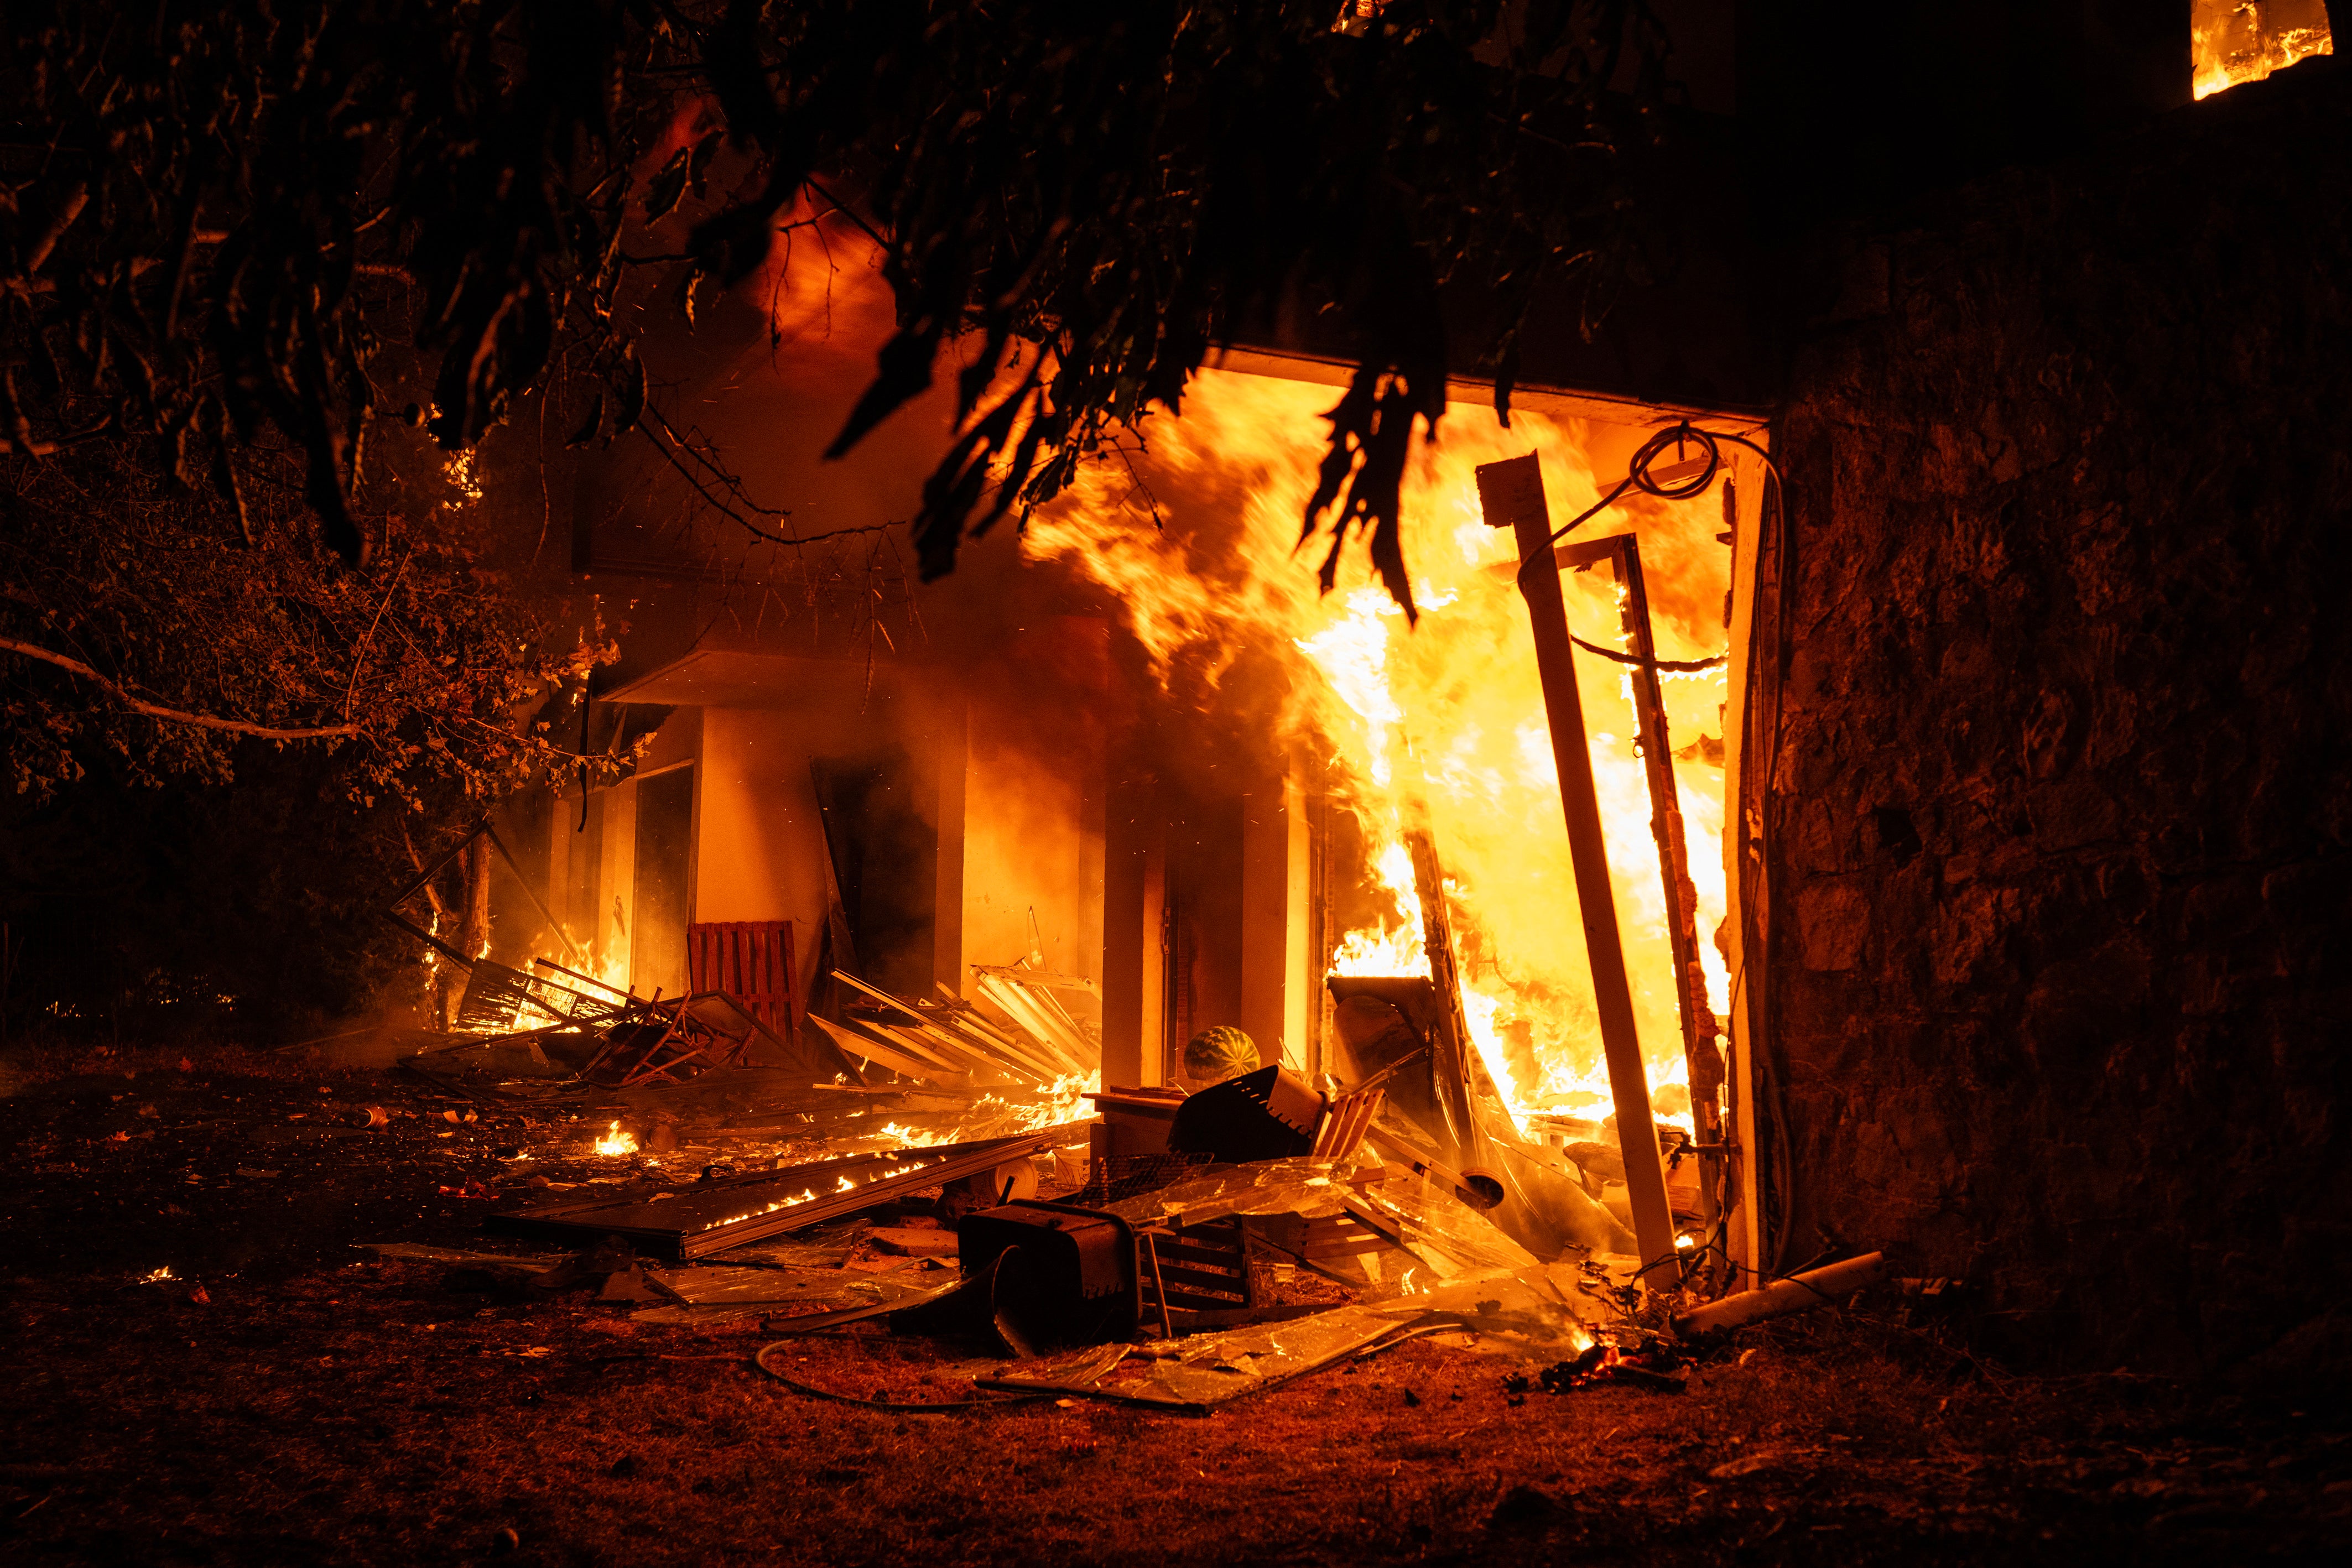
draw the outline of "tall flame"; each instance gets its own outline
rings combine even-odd
[[[1137,466],[1162,517],[1139,515],[1128,466],[1088,473],[1024,534],[1031,559],[1066,562],[1111,591],[1164,683],[1180,670],[1212,684],[1245,652],[1276,658],[1292,674],[1281,723],[1286,739],[1327,757],[1341,799],[1362,822],[1374,881],[1393,910],[1339,940],[1333,967],[1342,974],[1427,974],[1421,913],[1403,825],[1425,821],[1443,857],[1471,1033],[1512,1111],[1603,1112],[1608,1094],[1557,778],[1512,535],[1484,524],[1474,468],[1533,448],[1541,457],[1554,517],[1562,523],[1597,498],[1591,451],[1631,447],[1641,434],[1519,411],[1507,432],[1486,407],[1452,405],[1439,443],[1418,448],[1405,480],[1405,548],[1421,621],[1412,627],[1354,549],[1328,596],[1298,552],[1298,521],[1321,462],[1328,388],[1210,371],[1188,390],[1181,418],[1155,421]],[[1648,790],[1625,667],[1580,653],[1580,682],[1621,925],[1652,1088],[1687,1082]],[[1640,539],[1660,657],[1691,661],[1722,652],[1728,561],[1717,492],[1673,506],[1642,497],[1588,525],[1580,538],[1633,530]],[[1725,682],[1721,668],[1665,680],[1675,767],[1698,902],[1698,935],[1716,1009],[1727,1007],[1728,980],[1710,939],[1724,912],[1720,743]],[[1567,577],[1570,624],[1589,643],[1621,647],[1617,587],[1605,569]]]

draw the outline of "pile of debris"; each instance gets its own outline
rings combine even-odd
[[[1276,1064],[1186,1096],[1171,1091],[1094,1091],[1099,1114],[988,1137],[956,1136],[956,1126],[876,1149],[847,1111],[830,1120],[824,1154],[768,1170],[709,1166],[694,1181],[562,1195],[488,1216],[492,1234],[570,1248],[532,1260],[439,1258],[537,1289],[578,1282],[583,1268],[603,1270],[604,1299],[637,1301],[639,1321],[690,1325],[758,1320],[780,1337],[761,1358],[764,1370],[814,1396],[847,1397],[794,1381],[772,1354],[800,1337],[852,1324],[965,1343],[971,1396],[931,1410],[1036,1397],[1103,1399],[1162,1409],[1198,1410],[1423,1334],[1446,1334],[1551,1373],[1547,1389],[1613,1383],[1672,1388],[1674,1310],[1692,1304],[1680,1294],[1636,1285],[1641,1259],[1552,1239],[1540,1256],[1497,1220],[1512,1200],[1486,1206],[1429,1151],[1427,1133],[1386,1103],[1386,1084],[1320,1092]],[[827,1039],[944,1052],[952,1039],[969,1054],[940,1077],[976,1077],[988,1029],[1027,1054],[1049,1048],[1024,1029],[865,988],[900,1019],[827,1028]]]
[[[1194,1411],[1420,1335],[1445,1333],[1523,1362],[1550,1392],[1615,1383],[1671,1392],[1681,1351],[1713,1330],[1833,1297],[1876,1278],[1875,1256],[1735,1295],[1712,1205],[1677,1204],[1664,1232],[1673,1183],[1604,1126],[1523,1128],[1501,1103],[1465,1030],[1433,850],[1416,841],[1432,975],[1330,977],[1340,1078],[1312,1082],[1276,1062],[1197,1089],[1101,1086],[1099,1038],[1063,998],[1092,982],[1022,967],[974,967],[976,998],[897,995],[837,967],[825,1016],[802,1010],[789,994],[787,938],[760,927],[694,927],[699,981],[685,997],[644,998],[545,956],[521,971],[475,959],[459,1019],[480,1031],[408,1059],[413,1069],[476,1095],[562,1100],[575,1117],[618,1108],[656,1140],[694,1104],[707,1123],[764,1108],[785,1137],[772,1157],[712,1158],[688,1178],[643,1160],[632,1179],[548,1185],[547,1201],[491,1212],[489,1232],[567,1249],[536,1260],[443,1257],[528,1291],[593,1283],[655,1322],[709,1324],[756,1317],[784,1339],[855,1324],[967,1343],[972,1397],[949,1408],[1019,1398],[1093,1398]],[[1655,1181],[1654,1210],[1640,1218],[1623,1204],[1629,1166],[1646,1164]],[[1636,1117],[1627,1136],[1654,1137],[1635,1075]],[[612,1153],[637,1147],[615,1115]],[[800,1388],[762,1352],[762,1370]],[[1688,1135],[1668,1133],[1660,1159]]]

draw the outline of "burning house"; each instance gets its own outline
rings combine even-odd
[[[1810,1098],[1814,993],[1874,961],[1873,856],[1906,868],[1927,848],[1930,807],[1896,787],[1948,744],[1797,789],[1805,727],[1851,722],[1804,707],[1820,493],[1778,455],[1838,415],[1850,356],[1891,308],[1896,241],[1843,241],[1835,296],[1795,345],[1797,378],[1777,399],[1741,264],[1757,242],[1715,243],[1665,282],[1630,294],[1601,341],[1540,335],[1504,424],[1486,382],[1451,382],[1437,432],[1405,468],[1394,561],[1335,551],[1318,576],[1297,528],[1324,478],[1326,413],[1351,372],[1281,320],[1217,355],[1170,411],[929,588],[869,522],[832,550],[751,528],[705,482],[835,518],[909,514],[938,444],[905,429],[835,461],[818,450],[847,383],[894,329],[881,252],[839,213],[808,216],[814,238],[649,354],[672,392],[653,401],[668,445],[582,455],[569,474],[572,574],[625,630],[620,659],[545,710],[583,753],[634,758],[617,776],[553,779],[508,804],[465,871],[463,943],[425,932],[453,1022],[543,1026],[614,1002],[719,996],[758,1020],[764,1042],[646,1051],[619,1082],[674,1084],[714,1064],[763,1061],[866,1087],[1031,1093],[1024,1131],[1103,1108],[1093,1166],[1164,1153],[1168,1098],[1195,1088],[1186,1047],[1223,1030],[1334,1104],[1356,1083],[1388,1082],[1388,1114],[1366,1146],[1466,1200],[1541,1258],[1597,1246],[1704,1299],[1853,1249],[1836,1215],[1853,1178],[1901,1205],[1952,1171],[1849,1164],[1931,1124],[1916,1108],[1868,1120],[1876,1069],[1845,1063],[1827,1102]],[[2193,34],[2199,97],[2315,52],[2322,22],[2209,7]],[[2015,891],[1976,891],[1981,853],[1952,852],[1939,904],[1938,985],[2002,947]],[[1922,1273],[1979,1273],[1987,1241],[1946,1204],[1892,1228],[1957,1242],[1905,1254]],[[2026,724],[2027,747],[2072,746],[2102,698],[2049,687]],[[2023,414],[1994,413],[1993,483],[2021,464]],[[1690,90],[1720,99],[1727,57],[1692,47]],[[1843,789],[1864,827],[1824,841],[1823,801]],[[938,1034],[946,1009],[986,1040],[978,1063]],[[425,876],[401,896],[438,932],[447,906]],[[740,474],[709,463],[682,429],[735,455]],[[1841,650],[1840,683],[1868,668],[1858,642]],[[2059,146],[2100,133],[2077,113]],[[2121,45],[2095,70],[2132,68]]]
[[[1421,1355],[1482,1368],[1480,1422],[1521,1420],[1531,1395],[1702,1398],[1832,1303],[1905,1354],[1902,1427],[2014,1373],[2125,1364],[2235,1400],[2320,1406],[2343,1381],[2341,1066],[2346,633],[2325,608],[2343,572],[2347,97],[2319,0],[2179,3],[2146,16],[2008,3],[1962,21],[1696,0],[1649,8],[1675,45],[1669,78],[1601,57],[1597,83],[1665,125],[1618,174],[1559,185],[1641,215],[1638,257],[1593,287],[1472,251],[1534,241],[1464,203],[1453,271],[1425,282],[1433,350],[1372,374],[1363,323],[1423,298],[1370,261],[1250,294],[1171,381],[1124,363],[1090,446],[1051,378],[1097,369],[1054,313],[1003,266],[941,307],[886,174],[817,172],[763,209],[760,255],[730,271],[659,236],[718,234],[769,168],[708,99],[680,98],[637,161],[631,266],[668,267],[620,357],[597,346],[595,398],[533,406],[534,441],[430,460],[580,650],[496,710],[540,751],[372,887],[423,1014],[370,1030],[450,1166],[442,1228],[343,1238],[529,1323],[556,1301],[645,1335],[742,1335],[742,1375],[857,1422],[1003,1407],[1205,1414],[1313,1375]],[[1833,1437],[1795,1378],[1669,1436],[1710,1444],[1685,1500],[1829,1468]],[[1475,1516],[1486,1544],[1616,1528],[1570,1484],[1496,1482],[1391,1533],[1412,1554]],[[390,1145],[408,1103],[373,1088],[343,1125]],[[1466,59],[1526,73],[1507,5]],[[1320,31],[1378,40],[1388,7],[1368,5]],[[1571,159],[1587,146],[1531,109],[1519,127]],[[459,395],[445,379],[411,422],[437,434]],[[2188,1461],[2108,1504],[2155,1510]],[[1427,1452],[1475,1469],[1466,1426]]]

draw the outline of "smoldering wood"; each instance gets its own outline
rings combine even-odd
[[[802,1230],[893,1199],[903,1193],[995,1169],[1008,1161],[1074,1135],[1066,1125],[973,1143],[853,1155],[782,1169],[721,1177],[660,1195],[610,1195],[490,1214],[483,1222],[487,1232],[520,1238],[563,1240],[588,1235],[622,1237],[638,1249],[678,1262],[771,1236]]]

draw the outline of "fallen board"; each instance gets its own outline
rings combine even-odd
[[[780,1170],[751,1173],[653,1194],[610,1195],[495,1213],[485,1219],[485,1229],[494,1234],[577,1245],[601,1236],[622,1236],[642,1254],[682,1261],[765,1238],[805,1228],[891,1199],[902,1193],[993,1170],[999,1165],[1076,1136],[1076,1124],[979,1142],[843,1156]]]

